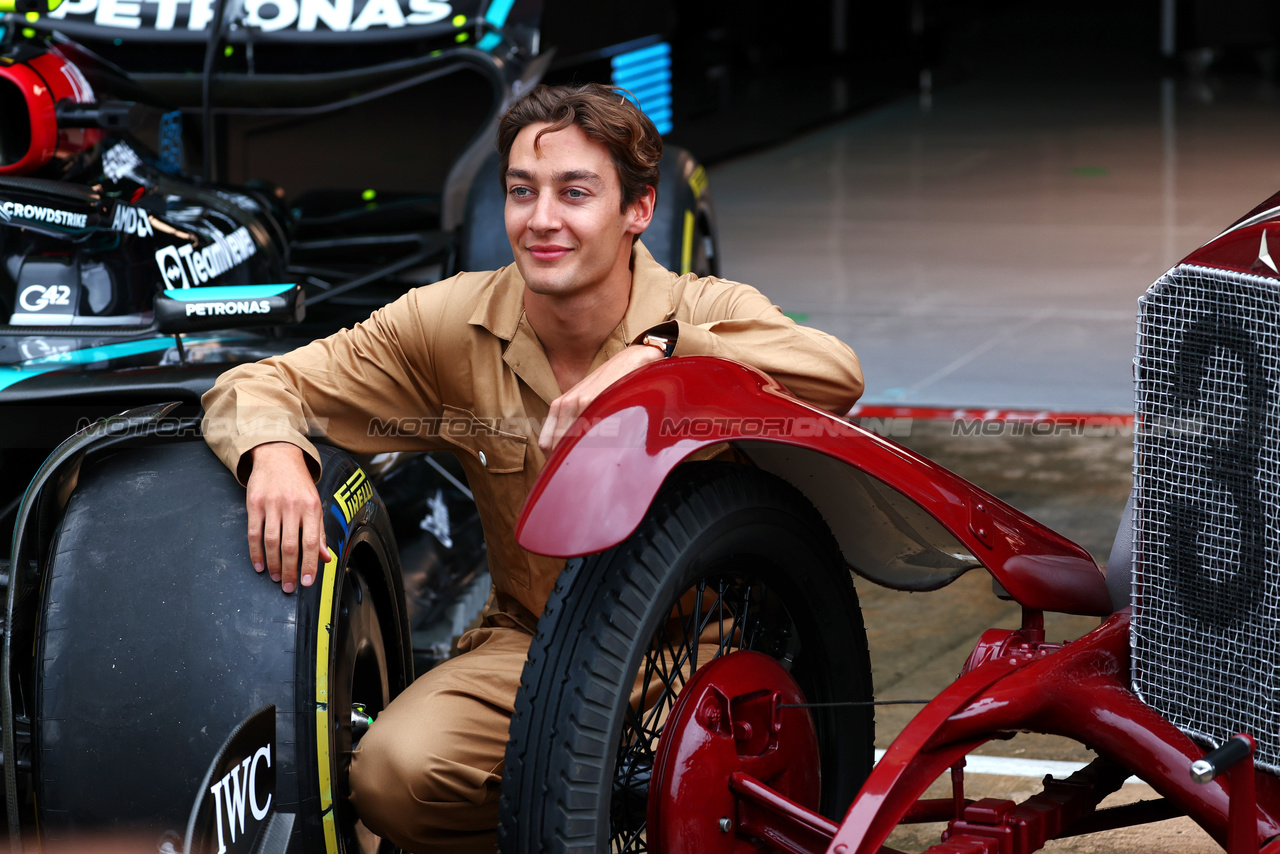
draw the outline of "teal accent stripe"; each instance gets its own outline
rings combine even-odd
[[[260,299],[276,296],[295,288],[296,284],[268,284],[262,285],[222,286],[169,289],[162,292],[165,297],[180,301],[193,301],[239,299]]]
[[[172,336],[111,344],[60,353],[27,361],[17,365],[0,366],[0,390],[29,378],[79,365],[89,364],[167,349],[175,345]],[[198,344],[219,339],[206,338],[202,339],[184,339],[185,344]],[[91,328],[86,328],[86,334],[91,334]]]
[[[491,24],[497,27],[503,27],[508,16],[514,4],[514,0],[493,0],[485,14],[485,19]]]

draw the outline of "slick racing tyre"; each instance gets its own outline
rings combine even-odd
[[[765,653],[783,665],[810,703],[863,703],[812,708],[821,763],[821,810],[839,821],[870,769],[873,755],[870,666],[858,600],[847,568],[825,523],[803,496],[780,479],[747,466],[712,462],[683,465],[672,475],[639,528],[627,541],[604,553],[569,561],[541,617],[515,704],[502,787],[500,841],[505,854],[576,851],[646,852],[646,807],[658,736],[680,690],[697,666],[742,648]]]
[[[681,274],[692,272],[698,276],[716,276],[720,274],[714,211],[705,170],[687,149],[667,145],[660,166],[660,183],[653,219],[641,238],[656,260],[668,269]]]
[[[344,453],[323,447],[324,474],[318,485],[324,506],[327,541],[338,557],[322,568],[314,584],[288,596],[264,574],[254,573],[247,553],[245,491],[201,441],[123,450],[83,470],[53,543],[44,590],[37,651],[36,775],[38,815],[44,840],[55,842],[83,830],[115,826],[182,833],[202,779],[224,739],[241,720],[269,703],[276,708],[273,811],[294,814],[292,851],[323,852],[374,851],[380,844],[358,825],[347,801],[347,773],[353,741],[352,706],[360,703],[373,717],[412,679],[400,567],[386,511],[362,470]],[[253,814],[237,833],[253,833]]]

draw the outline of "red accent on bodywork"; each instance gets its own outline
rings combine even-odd
[[[60,53],[50,50],[22,62],[0,66],[0,85],[7,81],[20,92],[27,108],[30,131],[30,139],[26,153],[12,164],[0,164],[0,175],[22,175],[36,170],[50,161],[54,156],[67,157],[86,150],[101,141],[103,131],[96,129],[74,128],[59,130],[55,112],[56,104],[63,100],[82,101],[82,96],[92,97],[92,92],[76,91],[83,78]],[[70,75],[76,75],[77,83],[73,85]]]
[[[1263,235],[1266,234],[1268,251],[1274,262],[1280,265],[1280,192],[1273,195],[1238,220],[1222,233],[1185,257],[1181,263],[1243,271],[1275,279],[1280,278],[1277,272],[1259,258]]]
[[[1197,821],[1220,843],[1227,842],[1230,787],[1220,779],[1204,785],[1194,783],[1186,769],[1204,754],[1201,747],[1133,695],[1129,688],[1129,614],[1127,609],[1106,620],[1098,629],[1044,657],[1015,654],[987,661],[961,677],[920,712],[890,746],[865,783],[828,850],[829,854],[874,854],[928,786],[953,763],[978,746],[1005,733],[1022,731],[1062,735],[1090,745],[1099,755],[1140,774],[1145,781]],[[1280,833],[1280,823],[1275,816],[1275,786],[1260,774],[1256,783],[1269,791],[1256,816],[1256,839],[1268,839]]]
[[[579,432],[561,441],[534,486],[515,529],[520,545],[533,552],[563,558],[603,551],[625,540],[638,526],[665,479],[678,464],[697,451],[725,442],[774,443],[813,450],[884,482],[920,506],[972,552],[1014,599],[1028,607],[1050,611],[1102,616],[1112,611],[1103,576],[1087,551],[939,465],[903,447],[794,398],[777,382],[751,367],[707,356],[662,360],[617,382],[582,414]],[[976,515],[982,520],[980,536],[971,525]],[[827,518],[829,525],[840,526],[841,518]]]
[[[917,420],[946,420],[962,422],[978,421],[1035,425],[1048,424],[1081,429],[1130,428],[1134,421],[1132,413],[1078,412],[983,408],[911,406],[890,404],[858,403],[846,414],[849,419],[873,419],[906,418]]]
[[[0,80],[7,81],[19,90],[27,107],[30,129],[30,139],[26,153],[12,164],[0,165],[0,175],[23,174],[38,168],[50,160],[56,150],[57,127],[53,100],[46,85],[38,73],[25,64],[16,64],[8,66],[0,66]]]
[[[1184,259],[1182,263],[1242,271],[1274,279],[1280,279],[1280,274],[1261,261],[1259,255],[1264,231],[1267,235],[1268,251],[1275,263],[1280,264],[1280,223],[1275,219],[1269,219],[1263,222],[1250,225],[1226,233],[1193,252]]]

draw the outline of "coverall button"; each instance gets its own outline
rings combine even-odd
[[[482,466],[487,466],[487,459],[485,453],[481,450],[478,454],[479,461]]]

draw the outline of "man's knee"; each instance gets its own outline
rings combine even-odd
[[[404,805],[464,802],[480,803],[486,800],[486,787],[498,781],[490,758],[473,755],[465,740],[452,732],[439,739],[423,738],[424,732],[400,733],[388,722],[378,721],[368,731],[353,754],[350,774],[352,797],[363,810],[367,795],[374,795],[380,800],[391,800]],[[428,732],[434,729],[428,719],[420,723],[421,729]]]
[[[513,702],[528,641],[525,634],[514,638],[494,632],[478,647],[427,672],[379,714],[352,756],[350,771],[351,801],[367,827],[409,852],[493,850],[498,820],[499,783]]]
[[[424,702],[384,710],[358,744],[352,756],[349,778],[352,804],[368,829],[410,852],[491,850],[498,819],[499,775],[506,732],[487,732],[478,714],[458,715],[460,698],[448,691],[426,698]]]

